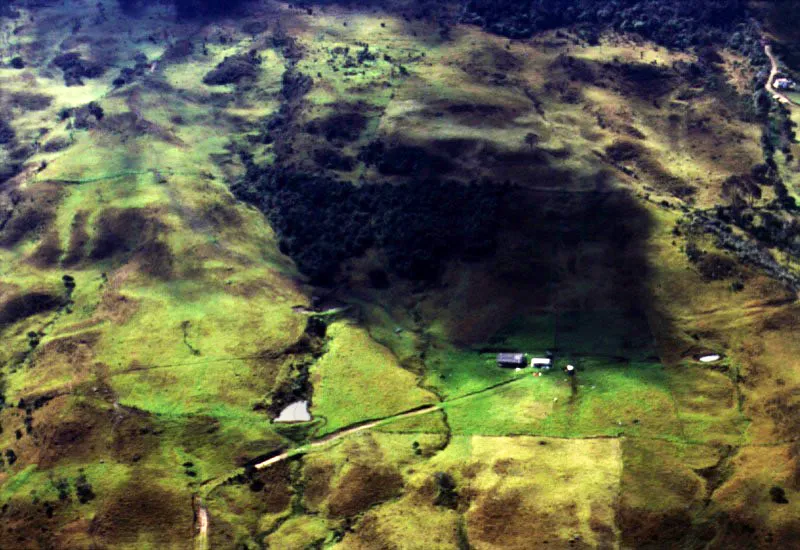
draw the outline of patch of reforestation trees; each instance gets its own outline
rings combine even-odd
[[[681,48],[728,40],[727,32],[746,19],[746,0],[709,0],[700,2],[695,0],[467,0],[464,21],[480,25],[490,31],[513,38],[527,38],[538,32],[573,25],[583,25],[591,29],[610,28],[620,31],[637,33],[664,45]]]
[[[430,281],[439,277],[446,261],[453,259],[476,260],[494,251],[498,225],[497,216],[501,188],[491,185],[465,185],[454,182],[431,180],[414,180],[404,184],[368,184],[357,186],[326,177],[273,168],[260,169],[251,164],[246,176],[231,187],[234,194],[265,212],[280,238],[281,251],[293,258],[300,270],[315,284],[326,285],[332,283],[341,263],[361,255],[370,248],[381,249],[388,261],[388,270],[396,275],[414,280]]]

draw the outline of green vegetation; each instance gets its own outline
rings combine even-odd
[[[173,20],[170,5],[125,5],[142,17],[123,18],[115,2],[71,2],[22,9],[18,23],[2,18],[0,176],[17,174],[0,185],[0,547],[187,548],[209,514],[206,537],[211,548],[374,548],[377,540],[392,548],[697,547],[791,546],[800,504],[797,444],[798,326],[796,237],[797,145],[790,122],[798,112],[749,108],[760,48],[751,28],[739,28],[739,47],[710,37],[716,48],[670,50],[617,31],[594,34],[590,25],[540,34],[530,41],[508,41],[439,9],[420,17],[327,4],[306,9],[258,2],[226,21]],[[534,357],[554,352],[552,370],[498,368],[497,352],[522,352]],[[282,405],[307,398],[314,421],[284,426],[272,423]],[[505,3],[486,27],[510,24]],[[77,29],[49,27],[61,19],[81,22]],[[704,365],[698,357],[719,353],[722,360]]]
[[[358,422],[386,417],[418,407],[435,401],[435,396],[417,387],[415,376],[401,368],[389,350],[383,348],[370,339],[365,331],[346,322],[337,322],[328,328],[329,343],[325,355],[317,362],[312,370],[314,393],[313,414],[327,420],[319,434],[329,433]]]

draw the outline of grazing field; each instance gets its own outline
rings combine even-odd
[[[456,7],[441,3],[420,12],[416,2],[367,8],[335,2],[310,2],[305,8],[264,0],[221,18],[176,18],[171,3],[139,3],[125,14],[116,0],[18,3],[20,19],[0,15],[0,548],[79,548],[241,548],[727,548],[793,547],[800,509],[797,392],[800,387],[797,288],[797,143],[782,124],[798,116],[769,103],[760,115],[749,86],[760,68],[727,43],[677,50],[610,28],[589,36],[581,25],[512,39],[460,21]],[[503,351],[555,357],[552,370],[499,368],[495,356]],[[273,424],[283,406],[308,400],[312,423]]]

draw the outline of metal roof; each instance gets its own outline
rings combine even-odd
[[[497,361],[501,363],[525,363],[525,355],[522,353],[498,353],[497,356]]]

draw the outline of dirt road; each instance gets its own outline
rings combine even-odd
[[[774,82],[778,73],[780,72],[779,66],[777,60],[774,55],[771,45],[766,44],[764,48],[765,53],[770,60],[771,68],[766,85],[766,90],[780,103],[790,105],[795,105],[793,101],[787,96],[774,87]]]
[[[523,380],[527,376],[519,376],[496,384],[452,399],[402,412],[392,416],[371,421],[345,428],[322,437],[309,443],[305,446],[287,451],[256,464],[255,469],[261,470],[295,456],[306,454],[312,450],[357,433],[369,430],[378,426],[411,417],[431,413],[442,409],[449,404],[456,402],[472,399],[500,389]],[[209,550],[209,513],[198,495],[194,504],[198,527],[195,540],[195,550]],[[205,496],[210,494],[221,481],[230,476],[222,476],[213,480],[208,480],[203,484],[206,488]]]
[[[195,550],[209,550],[208,537],[209,516],[207,510],[198,497],[197,520],[197,525],[198,529],[195,541]]]
[[[286,452],[268,459],[255,465],[255,468],[259,470],[280,462],[298,454],[305,454],[308,450],[322,446],[347,436],[373,428],[383,423],[396,421],[401,419],[428,413],[433,412],[442,408],[442,404],[437,404],[410,411],[393,416],[388,419],[381,419],[352,427],[328,435],[312,442],[306,447]]]
[[[427,414],[442,409],[444,403],[439,403],[401,413],[390,417],[364,423],[335,432],[314,441],[306,446],[285,452],[263,461],[255,465],[256,470],[260,470],[281,462],[298,455],[305,454],[311,450],[328,444],[353,434],[371,429],[379,425],[418,415]],[[195,535],[194,550],[209,550],[209,514],[199,495],[195,500],[195,509],[197,530]]]

